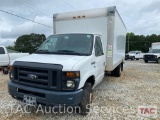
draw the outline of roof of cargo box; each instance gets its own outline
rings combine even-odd
[[[125,27],[126,29],[126,27],[122,19],[117,10],[115,6],[111,6],[113,7],[99,8],[95,9],[85,10],[70,12],[62,13],[58,13],[53,15],[53,20],[56,21],[62,21],[71,20],[75,19],[75,20],[88,18],[92,18],[103,17],[114,14],[114,13],[116,10],[123,23]]]
[[[107,16],[108,11],[116,11],[116,7],[109,7],[105,8],[101,8],[95,9],[85,10],[70,12],[62,13],[54,14],[53,17],[55,21],[61,21],[74,19],[87,18],[94,18],[98,17]]]

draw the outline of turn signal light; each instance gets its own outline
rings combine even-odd
[[[80,77],[80,72],[66,72],[66,77],[70,78],[74,78],[77,77],[75,78]]]
[[[11,66],[9,66],[9,70],[12,71],[13,69],[13,67]]]

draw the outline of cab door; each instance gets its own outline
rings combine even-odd
[[[96,71],[95,69],[96,74],[95,72],[96,77],[95,75],[96,79],[96,82],[97,84],[102,81],[103,77],[104,77],[105,65],[105,58],[104,54],[102,41],[100,36],[95,36],[94,51],[95,49],[95,65]]]

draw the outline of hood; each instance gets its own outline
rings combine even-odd
[[[128,53],[125,55],[127,55],[131,56],[136,54],[133,53]]]
[[[83,56],[67,55],[61,55],[45,54],[33,54],[22,58],[16,59],[16,61],[27,62],[34,62],[39,63],[54,64],[59,64],[63,66],[63,70],[72,70],[73,66],[81,60],[85,58],[86,57],[88,56]]]

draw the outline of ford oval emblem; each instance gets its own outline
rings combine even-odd
[[[28,78],[32,80],[37,79],[39,77],[36,75],[32,74],[28,74],[27,78]]]

